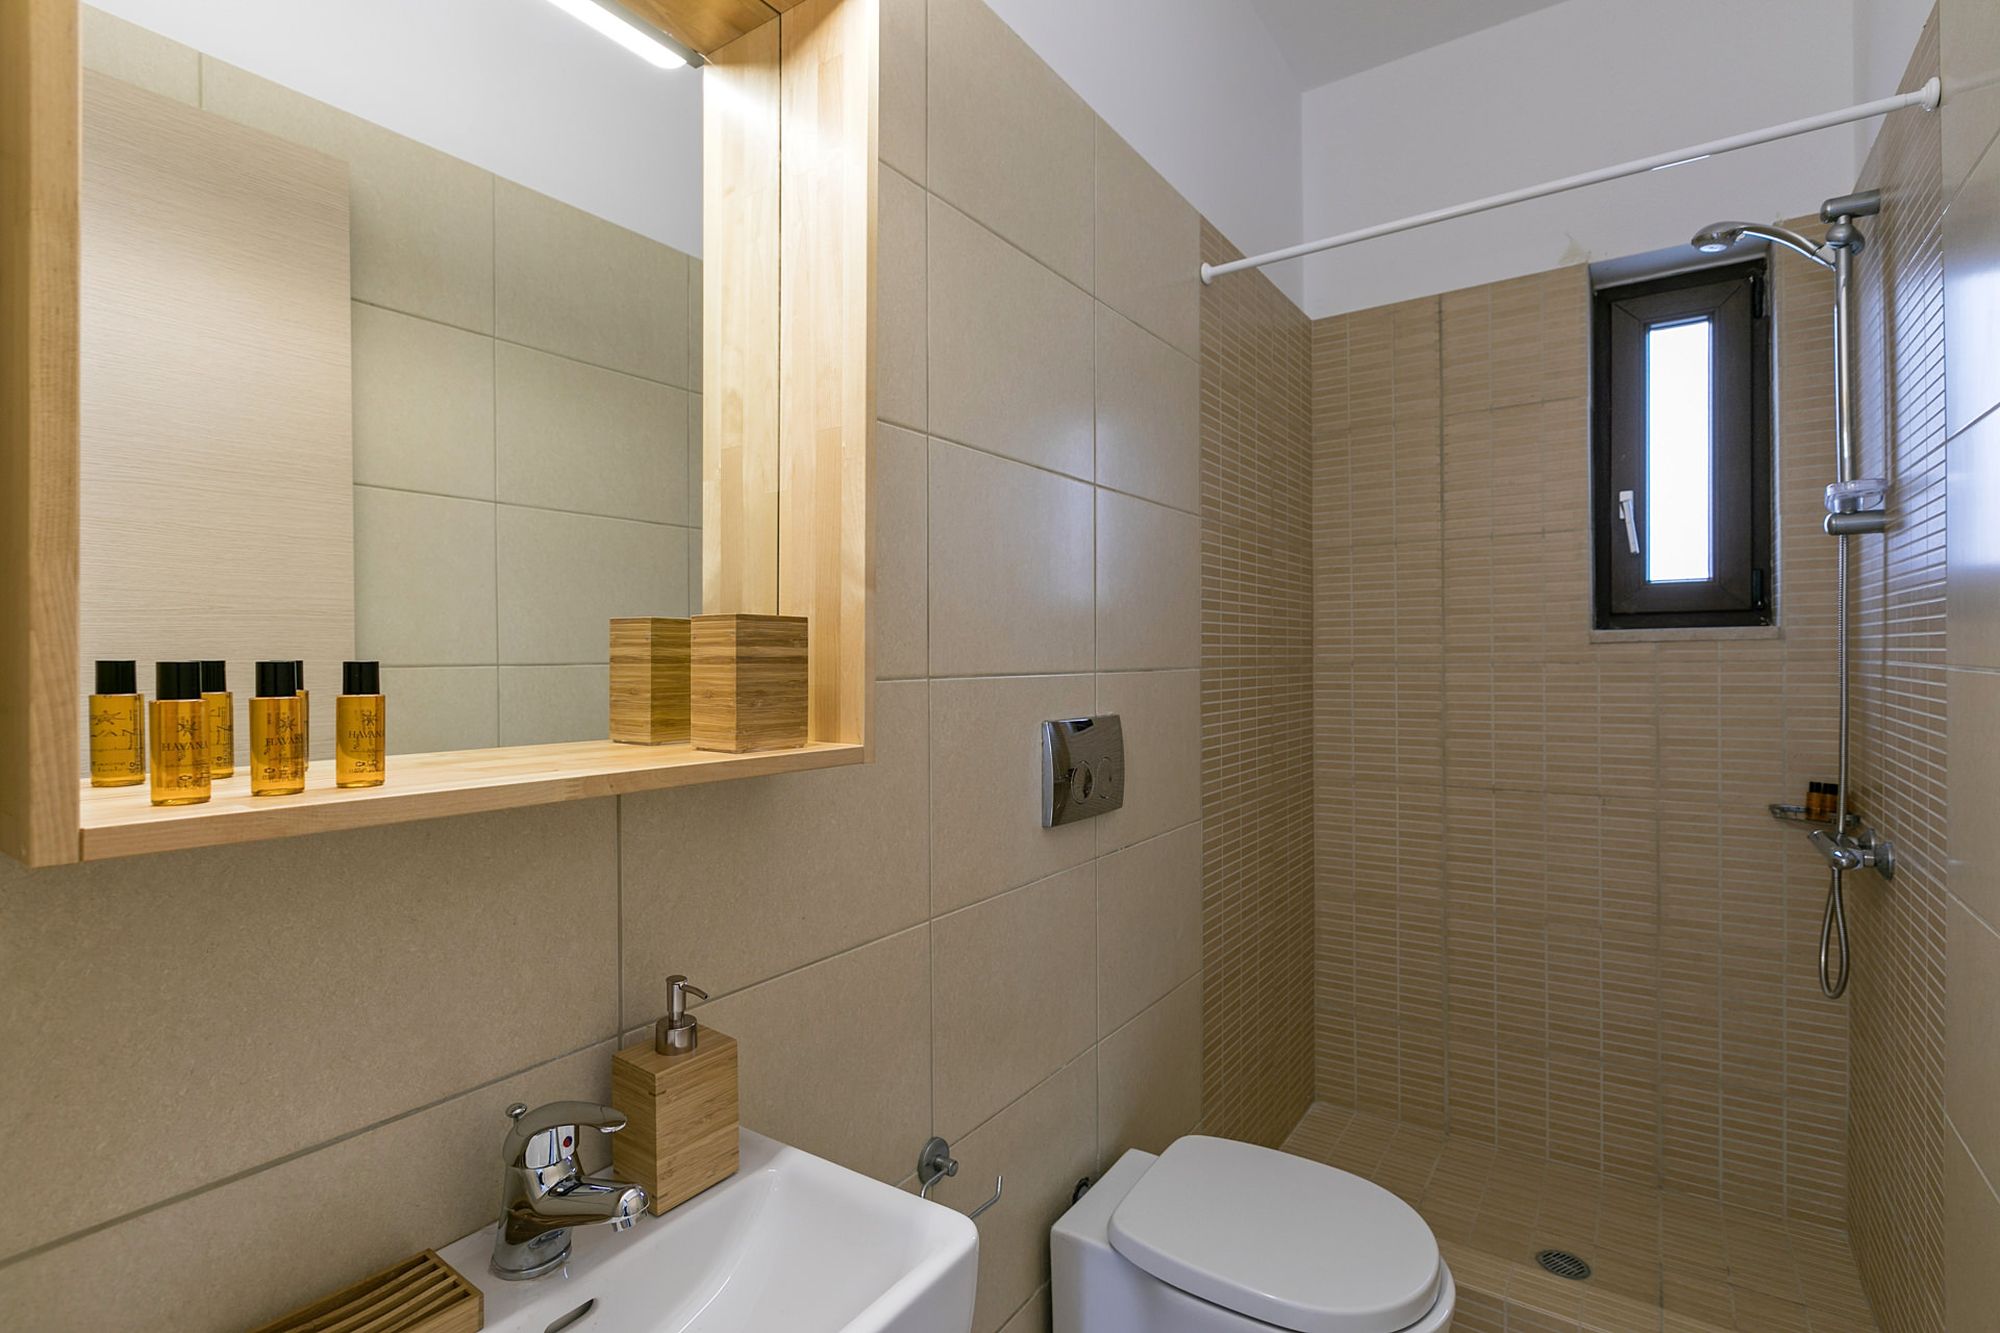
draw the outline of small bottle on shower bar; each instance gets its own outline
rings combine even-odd
[[[204,660],[200,664],[202,698],[207,707],[208,729],[208,753],[211,778],[227,778],[234,774],[234,719],[233,696],[227,685],[227,662],[218,660]]]
[[[98,660],[95,665],[96,691],[88,699],[89,773],[92,787],[125,787],[141,784],[146,777],[145,708],[143,697],[136,690],[136,662],[129,660]]]
[[[1808,819],[1817,821],[1827,818],[1825,796],[1825,783],[1815,781],[1809,783],[1806,807],[1806,815]]]
[[[251,795],[286,795],[302,792],[305,785],[300,692],[297,685],[296,664],[290,661],[259,661],[256,666],[256,695],[249,702],[250,745],[249,759]]]
[[[1823,783],[1823,812],[1820,819],[1830,823],[1838,820],[1840,813],[1840,785],[1835,782]],[[1835,833],[1845,833],[1843,829],[1836,829]]]
[[[209,729],[206,704],[203,698],[200,662],[172,661],[156,663],[156,694],[150,706],[151,802],[158,806],[176,806],[207,802],[211,797],[211,780],[208,753]]]
[[[385,699],[381,691],[378,661],[346,661],[343,666],[343,688],[336,701],[335,767],[337,787],[348,788],[380,785],[385,781],[386,757]]]
[[[293,665],[300,703],[300,751],[302,772],[309,768],[312,737],[310,713],[310,692],[306,687],[305,664],[303,660],[294,660]]]

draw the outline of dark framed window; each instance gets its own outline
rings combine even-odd
[[[1755,625],[1772,623],[1772,474],[1771,337],[1765,262],[1761,260],[1603,288],[1596,291],[1593,315],[1593,482],[1596,624],[1608,629]]]

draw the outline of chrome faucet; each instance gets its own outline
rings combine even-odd
[[[502,1279],[523,1280],[540,1276],[566,1263],[571,1251],[571,1227],[604,1223],[618,1230],[630,1229],[649,1205],[645,1189],[624,1181],[591,1179],[583,1174],[576,1157],[579,1127],[613,1134],[626,1126],[626,1116],[609,1106],[566,1100],[530,1110],[520,1102],[507,1108],[514,1123],[503,1143],[502,1207],[490,1269]]]

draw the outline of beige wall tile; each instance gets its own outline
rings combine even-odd
[[[699,1017],[739,1041],[740,1116],[750,1128],[890,1183],[907,1177],[931,1119],[928,1048],[931,1040],[928,931],[921,926],[699,1007]]]
[[[1989,148],[1971,171],[1944,217],[1945,276],[1944,281],[1946,431],[1955,435],[2000,403],[2000,305],[1991,296],[2000,279],[2000,151]]]
[[[2000,919],[2000,861],[1987,846],[1986,835],[1993,811],[2000,808],[2000,673],[1977,671],[1948,672],[1949,761],[1948,846],[1952,851],[1949,880],[1953,895],[1991,923]],[[2000,606],[1996,606],[1996,630],[2000,630]]]
[[[518,978],[544,968],[543,931],[551,886],[560,884],[566,941],[586,957],[616,948],[613,803],[598,801],[36,872],[0,862],[8,928],[0,931],[10,1059],[36,1076],[0,1080],[6,1120],[34,1142],[43,1168],[74,1186],[0,1222],[2,1256],[366,1126],[588,1043],[614,1030],[616,983],[600,968],[556,969],[535,1005],[518,1004]]]
[[[1095,1039],[1093,966],[1095,950],[1096,878],[1094,865],[1087,864],[933,921],[933,1121],[937,1131],[955,1142],[1085,1050]]]
[[[498,725],[497,667],[489,666],[472,667],[382,667],[382,681],[386,702],[388,753],[422,753],[471,748],[485,748],[500,745]]]
[[[1095,481],[1103,485],[1193,513],[1200,504],[1200,381],[1198,364],[1105,305],[1096,306],[1096,430]]]
[[[202,105],[204,109],[340,158],[350,165],[353,294],[356,300],[481,332],[493,331],[494,273],[494,181],[489,173],[205,55],[202,60]]]
[[[1045,830],[1040,823],[1041,722],[1090,713],[1094,687],[1089,675],[942,679],[931,682],[930,830],[932,912],[949,912],[1089,860],[1094,841],[1086,823]]]
[[[1093,302],[1085,292],[1063,280],[935,196],[929,203],[929,429],[932,434],[1089,480],[1092,468],[1093,398]]]
[[[1996,1309],[2000,1309],[2000,1265],[1994,1264],[1994,1255],[2000,1251],[2000,1199],[1948,1122],[1945,1129],[1943,1232],[1944,1242],[1944,1289],[1947,1305],[1945,1327],[1955,1333],[1960,1329],[1977,1329],[1989,1324]]]
[[[927,40],[926,0],[883,0],[881,7],[881,44],[879,86],[879,150],[882,161],[921,185],[924,179],[926,150]]]
[[[652,1021],[665,1001],[663,977],[681,972],[718,997],[922,922],[927,904],[927,831],[920,817],[927,785],[927,684],[882,684],[876,691],[877,752],[875,763],[762,780],[748,786],[728,784],[624,797],[620,845],[623,886],[624,1014],[628,1026]]]
[[[1101,121],[1097,122],[1096,259],[1096,293],[1099,298],[1192,358],[1200,356],[1200,216],[1132,147]]]
[[[699,522],[699,499],[688,491],[689,414],[684,390],[500,341],[494,346],[496,387],[494,461],[497,497],[501,502],[679,525]]]
[[[1092,286],[1093,112],[982,0],[929,0],[928,19],[927,187],[1088,291]]]
[[[877,343],[877,411],[880,418],[921,430],[928,424],[929,359],[927,199],[923,191],[890,169],[879,174],[878,204]]]
[[[1097,711],[1121,716],[1126,762],[1124,808],[1088,821],[1097,828],[1099,853],[1138,843],[1201,817],[1201,694],[1199,670],[1099,674],[1097,678]]]
[[[2000,493],[2000,413],[1992,413],[1951,439],[1947,447],[1949,460],[1947,536],[1949,565],[1947,601],[1949,662],[1956,666],[2000,668],[2000,538],[1987,510],[1986,498]],[[1995,725],[1992,691],[1967,683],[1974,711],[1966,720],[1976,727]]]
[[[961,1163],[959,1176],[942,1181],[931,1197],[948,1206],[967,1212],[990,1196],[996,1175],[1007,1177],[1003,1202],[979,1218],[979,1267],[973,1333],[993,1333],[1049,1278],[1048,1230],[1067,1209],[1077,1180],[1097,1172],[1093,1129],[1097,1103],[1095,1059],[1087,1053],[1035,1087],[974,1132],[953,1140],[954,1154]]]
[[[355,483],[487,500],[494,497],[494,344],[491,339],[446,325],[356,302],[353,307],[353,442]]]
[[[495,662],[494,585],[494,507],[490,503],[358,486],[354,496],[356,650],[362,657],[397,665],[477,665]]]
[[[1100,1168],[1107,1167],[1129,1148],[1159,1153],[1180,1136],[1193,1130],[1201,1116],[1202,1054],[1201,980],[1197,977],[1188,980],[1103,1040],[1098,1049],[1099,1106],[1098,1135]]]
[[[885,423],[878,423],[875,439],[876,511],[874,569],[875,584],[870,608],[874,615],[875,660],[878,679],[892,679],[922,676],[927,672],[928,496],[928,443],[922,436]]]
[[[498,660],[512,664],[572,664],[608,661],[610,617],[686,615],[687,547],[684,529],[632,521],[502,505],[497,507]]]
[[[1939,52],[1944,94],[1942,113],[1943,197],[1949,205],[1974,165],[2000,133],[2000,16],[1983,0],[1940,0],[1934,21],[1942,25]]]
[[[20,1328],[72,1333],[130,1327],[141,1310],[147,1327],[219,1333],[260,1324],[418,1251],[443,1245],[494,1221],[498,1155],[509,1103],[608,1098],[610,1042],[570,1054],[273,1167],[149,1212],[0,1270],[0,1303]],[[393,1163],[398,1189],[386,1196],[381,1183],[385,1163]],[[352,1225],[328,1225],[329,1217],[350,1220]]]
[[[680,383],[687,374],[688,257],[627,229],[505,180],[494,184],[493,232],[495,329],[500,338],[666,383]]]
[[[592,664],[568,666],[501,666],[497,668],[499,744],[509,746],[606,739],[609,729],[609,666]]]
[[[1945,1079],[1945,1109],[1972,1154],[1989,1176],[2000,1176],[2000,1043],[1995,1042],[1994,1023],[2000,1015],[2000,935],[1956,901],[1949,912],[1946,957],[1948,966],[1944,1061]]]
[[[1003,1326],[1002,1333],[1047,1333],[1051,1326],[1050,1288],[1045,1286],[1037,1291]]]
[[[1093,654],[1092,487],[973,450],[934,440],[930,448],[929,505],[929,666],[934,675],[1079,671],[1089,667]]]
[[[1120,1027],[1182,982],[1199,974],[1202,950],[1202,828],[1196,823],[1101,858],[1099,862],[1098,980],[1097,1027],[1101,1035]]]
[[[1101,489],[1096,492],[1096,657],[1099,670],[1149,670],[1199,667],[1201,650],[1200,523],[1194,515]]]
[[[97,71],[149,91],[192,106],[200,104],[200,55],[196,50],[89,5],[79,5],[81,61],[85,69]]]

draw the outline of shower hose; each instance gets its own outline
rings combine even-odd
[[[1848,765],[1850,710],[1849,702],[1848,605],[1848,536],[1837,537],[1837,669],[1839,697],[1838,740],[1839,787],[1836,804],[1835,838],[1845,836],[1849,787]],[[1844,908],[1843,870],[1833,866],[1823,914],[1819,950],[1819,983],[1824,995],[1835,1000],[1843,995],[1849,980],[1849,940]],[[1837,939],[1837,969],[1833,955]]]

